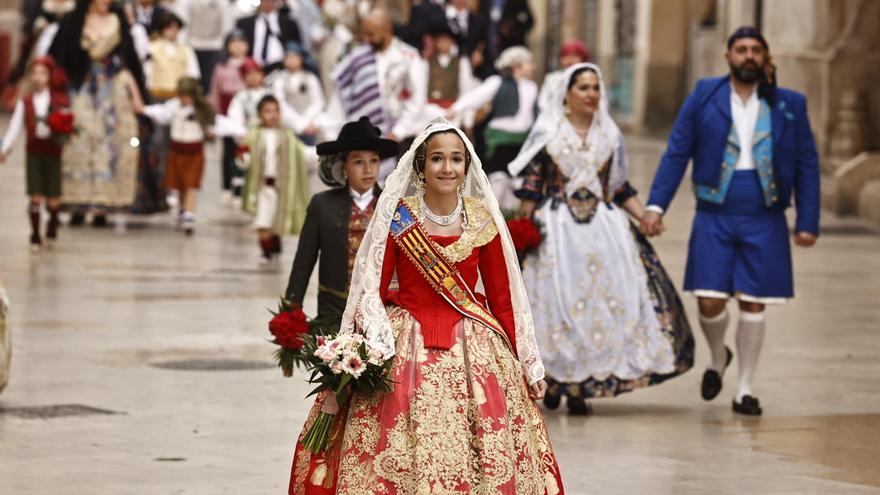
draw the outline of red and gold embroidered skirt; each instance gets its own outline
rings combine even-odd
[[[355,396],[347,410],[343,408],[336,417],[330,450],[314,456],[297,443],[289,491],[289,495],[444,494],[486,493],[516,495],[563,495],[561,476],[540,410],[530,398],[520,365],[501,338],[490,329],[466,317],[457,324],[455,342],[451,350],[425,349],[418,324],[406,310],[395,307],[388,309],[397,341],[393,377],[396,384],[392,393],[375,397]],[[323,396],[318,398],[306,423],[305,433],[323,405]]]

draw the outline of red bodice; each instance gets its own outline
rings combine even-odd
[[[383,265],[381,292],[383,302],[401,307],[409,311],[420,324],[426,348],[450,349],[454,340],[454,326],[464,316],[438,294],[409,259],[400,251],[393,238],[389,234]],[[500,239],[497,234],[489,243],[475,248],[467,258],[455,264],[467,284],[500,323],[515,349],[515,326],[505,259]],[[432,236],[431,240],[442,246],[449,246],[458,240],[459,236]],[[389,285],[396,270],[399,290],[391,292]],[[476,284],[481,277],[486,296],[476,293]]]

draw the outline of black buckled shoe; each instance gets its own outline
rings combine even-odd
[[[592,406],[587,403],[583,398],[568,396],[567,399],[568,414],[574,416],[590,416],[593,412]]]
[[[69,225],[74,226],[82,226],[85,222],[85,213],[78,211],[76,211],[71,214],[70,218]]]
[[[734,412],[749,416],[762,416],[762,409],[758,399],[750,395],[745,395],[739,403],[734,399],[732,403],[732,408]]]
[[[713,400],[720,392],[723,386],[722,379],[722,375],[732,361],[733,355],[732,351],[725,345],[725,350],[727,354],[727,360],[721,373],[718,372],[712,369],[707,369],[704,373],[701,385],[701,394],[703,399],[707,401]]]
[[[549,410],[556,410],[560,405],[562,396],[559,383],[551,379],[547,379],[548,388],[543,399],[544,406]]]

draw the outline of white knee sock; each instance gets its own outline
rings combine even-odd
[[[741,402],[743,396],[752,394],[752,382],[763,342],[765,333],[765,317],[763,312],[756,313],[741,311],[736,336],[736,342],[738,354],[739,379],[736,397],[737,402]]]
[[[730,320],[728,310],[725,308],[723,312],[713,317],[707,317],[701,314],[700,317],[700,324],[703,332],[707,340],[710,350],[710,359],[709,368],[721,373],[724,369],[727,357],[724,344],[725,333]]]

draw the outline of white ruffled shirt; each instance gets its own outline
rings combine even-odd
[[[359,193],[353,189],[349,187],[349,193],[353,200],[355,204],[361,211],[365,210],[373,199],[374,195],[373,188],[368,189],[365,193]]]

